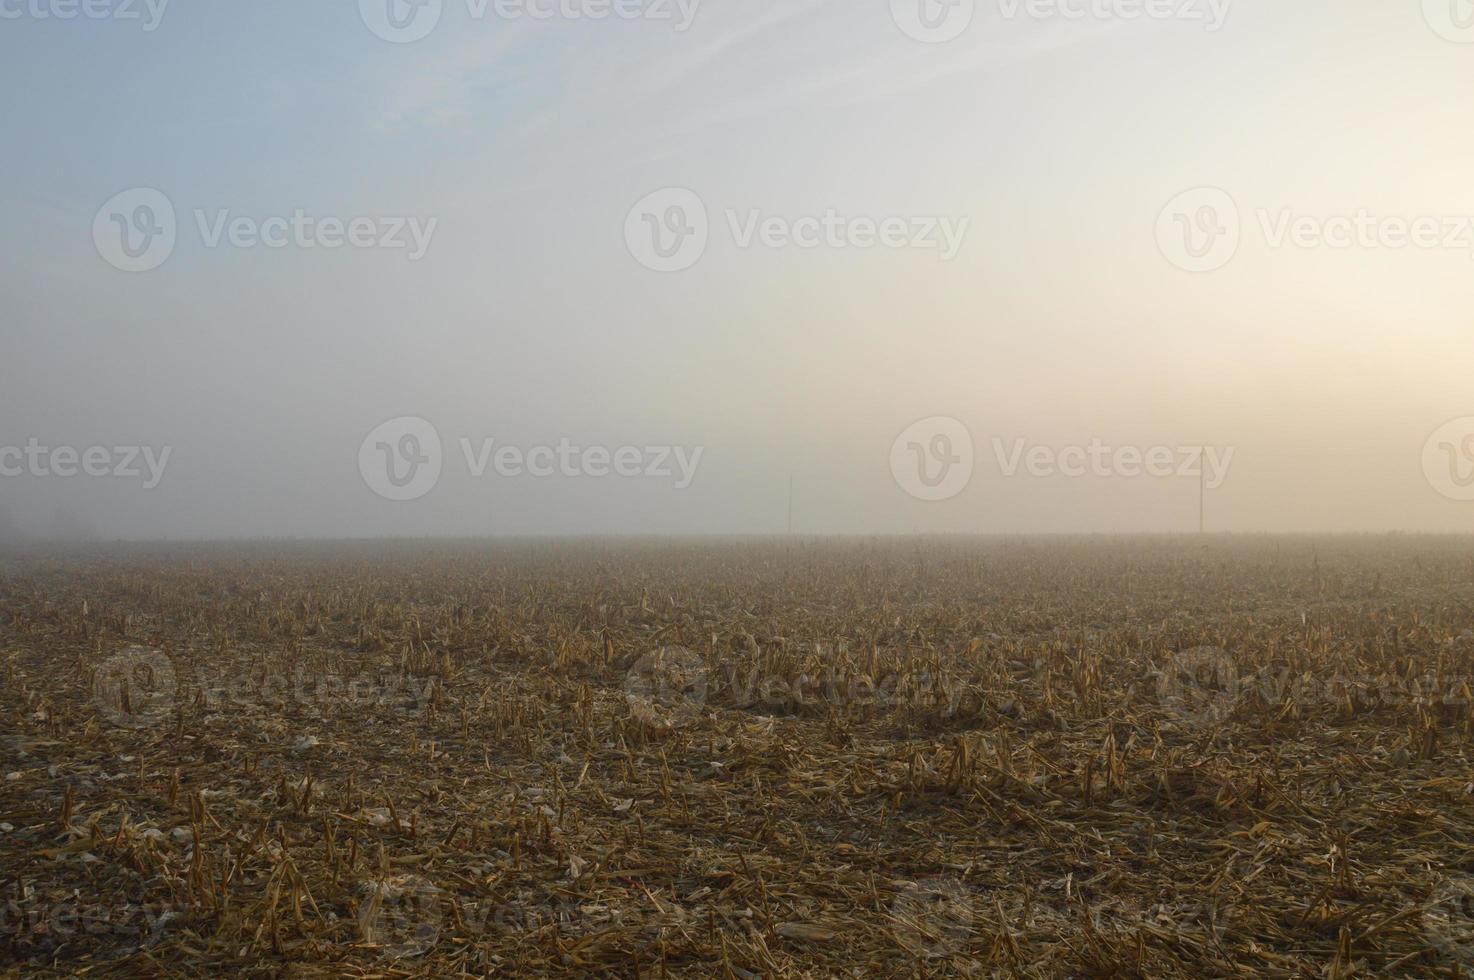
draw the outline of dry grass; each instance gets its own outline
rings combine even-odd
[[[1474,545],[1445,539],[522,544],[131,550],[7,561],[1,582],[0,959],[14,975],[453,975],[1330,977],[1474,974],[1474,775],[1469,760],[1474,662]]]

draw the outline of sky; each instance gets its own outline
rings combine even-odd
[[[1471,531],[1474,518],[1474,2],[1454,0],[386,0],[212,4],[176,0],[0,0],[0,208],[0,536],[147,539],[597,534],[1197,532]]]

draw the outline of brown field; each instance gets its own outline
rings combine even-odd
[[[10,975],[442,976],[487,974],[730,977],[932,976],[1321,977],[1474,975],[1474,708],[1474,542],[1449,538],[773,541],[114,547],[1,561],[0,963]]]

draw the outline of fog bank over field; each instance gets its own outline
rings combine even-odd
[[[1120,3],[934,5],[837,2],[636,5],[621,15],[532,17],[474,3],[138,5],[144,17],[52,16],[48,0],[29,0],[0,30],[3,129],[0,258],[0,540],[596,535],[1015,533],[1466,531],[1474,529],[1474,182],[1467,98],[1474,70],[1474,32],[1436,2],[1179,3],[1131,18]]]

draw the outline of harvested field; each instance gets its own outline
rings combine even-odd
[[[1474,545],[1462,539],[1300,538],[639,542],[121,548],[6,559],[0,581],[4,730],[0,751],[0,958],[11,975],[413,976],[417,975],[1195,977],[1447,976],[1474,973],[1474,707]]]

